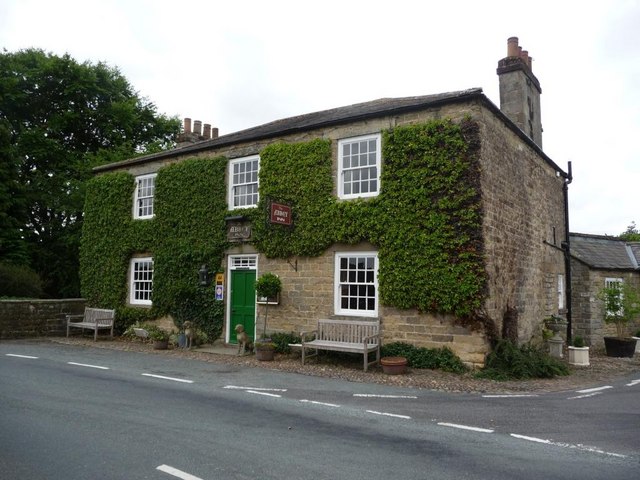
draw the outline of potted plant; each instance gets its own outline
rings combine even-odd
[[[573,339],[572,345],[568,347],[569,364],[573,365],[582,366],[589,366],[589,347],[585,345],[584,339],[580,336],[576,335]]]
[[[155,325],[150,324],[145,327],[148,332],[148,336],[153,342],[153,348],[158,350],[163,349],[167,349],[170,336],[169,332],[166,331]]]
[[[282,289],[281,279],[276,274],[268,272],[262,275],[256,280],[255,285],[256,294],[260,298],[265,298],[264,311],[263,333],[261,339],[254,342],[254,349],[258,360],[267,361],[273,360],[275,352],[275,345],[266,334],[268,311],[269,304],[275,302]]]
[[[640,353],[640,330],[639,330],[633,335],[632,339],[633,337],[636,341],[636,346],[635,351],[636,353]]]
[[[636,339],[630,336],[625,336],[625,329],[630,321],[640,314],[640,296],[637,291],[626,283],[618,282],[614,282],[605,287],[600,293],[600,297],[603,302],[604,314],[604,321],[609,324],[613,323],[616,327],[616,337],[604,337],[605,346],[607,355],[613,357],[633,357],[636,347]]]
[[[547,339],[547,341],[549,348],[549,353],[552,357],[559,358],[563,358],[563,350],[564,340],[559,333],[566,331],[567,321],[562,317],[555,315],[551,315],[544,319],[545,328],[549,331],[553,332],[553,336]],[[543,333],[544,335],[544,328]]]

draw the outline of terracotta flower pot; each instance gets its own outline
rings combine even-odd
[[[385,374],[394,375],[402,374],[406,372],[407,364],[407,359],[404,357],[384,357],[380,359],[380,363],[382,367]]]
[[[266,347],[261,348],[257,346],[255,348],[256,359],[260,361],[273,361],[275,352],[274,348]]]
[[[168,340],[154,340],[153,345],[153,349],[161,350],[168,349]]]

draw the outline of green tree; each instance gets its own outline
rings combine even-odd
[[[626,231],[619,235],[620,238],[626,241],[640,241],[640,232],[636,226],[635,220],[628,226]]]
[[[46,294],[53,296],[79,296],[78,254],[83,214],[84,184],[91,176],[91,170],[94,166],[172,147],[180,126],[179,120],[158,114],[155,105],[139,95],[117,69],[104,63],[79,63],[67,55],[57,56],[35,48],[12,53],[5,51],[0,54],[0,151],[5,169],[17,176],[17,185],[11,184],[11,176],[2,178],[0,190],[0,222],[12,232],[1,235],[7,246],[7,253],[0,247],[0,260],[20,260],[18,239],[22,239],[27,246],[29,266],[41,276]],[[24,194],[22,212],[19,201],[16,205],[4,205],[3,200],[12,189]],[[2,124],[7,131],[8,147],[2,140]]]

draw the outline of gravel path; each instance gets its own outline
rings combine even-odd
[[[290,372],[313,376],[322,376],[356,382],[384,384],[405,387],[455,392],[486,393],[528,393],[576,390],[608,383],[616,378],[635,373],[640,377],[640,355],[636,354],[634,358],[608,358],[601,352],[590,352],[590,367],[578,367],[570,366],[571,375],[549,379],[510,381],[500,382],[474,378],[470,372],[463,375],[425,369],[409,369],[405,375],[385,375],[379,367],[372,367],[367,373],[363,372],[361,361],[350,362],[347,360],[336,363],[329,358],[313,359],[306,365],[302,366],[298,355],[277,355],[273,362],[257,361],[254,355],[239,357],[235,355],[212,353],[195,350],[187,351],[180,349],[154,350],[151,345],[136,341],[114,340],[100,340],[94,343],[92,339],[79,337],[61,338],[53,337],[38,340],[69,345],[80,345],[124,351],[134,351],[150,354],[180,357],[215,363],[222,363]]]

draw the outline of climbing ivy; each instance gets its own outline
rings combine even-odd
[[[260,152],[260,200],[257,208],[228,211],[226,203],[225,157],[187,159],[160,169],[156,181],[155,218],[147,221],[132,221],[131,207],[134,179],[127,173],[111,173],[94,178],[88,189],[81,261],[83,293],[91,304],[114,307],[125,303],[127,270],[132,253],[149,251],[154,255],[154,308],[159,315],[184,310],[187,304],[202,296],[197,283],[197,271],[202,262],[214,267],[220,265],[227,246],[225,216],[240,215],[251,220],[255,247],[268,257],[319,256],[335,242],[354,244],[364,241],[372,243],[379,251],[379,281],[381,304],[402,308],[416,308],[423,311],[455,314],[468,319],[480,308],[484,295],[485,281],[482,251],[478,126],[469,119],[459,123],[438,120],[422,124],[399,127],[383,132],[383,162],[380,194],[374,198],[340,201],[335,197],[331,141],[322,139],[296,144],[278,143],[269,145]],[[269,204],[272,200],[292,205],[293,227],[269,223]],[[222,316],[222,308],[196,308],[200,311],[216,310],[216,317]]]

